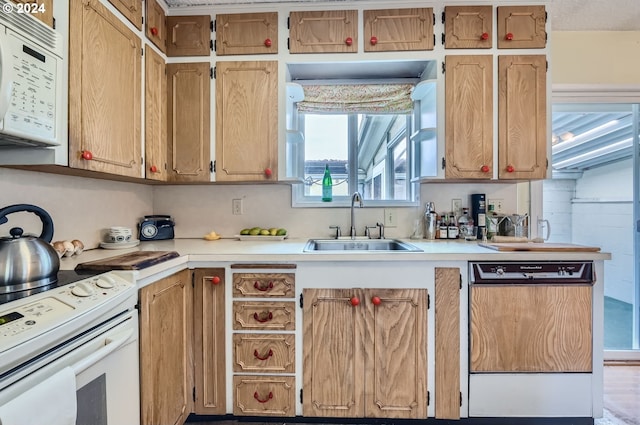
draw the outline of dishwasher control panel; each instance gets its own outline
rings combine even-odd
[[[470,278],[472,284],[488,284],[493,283],[510,284],[543,283],[548,284],[573,283],[592,284],[596,281],[592,262],[588,261],[568,262],[554,261],[551,262],[470,262]]]

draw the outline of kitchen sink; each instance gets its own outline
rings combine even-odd
[[[327,251],[373,251],[392,252],[396,251],[411,252],[422,252],[422,250],[411,244],[395,239],[358,239],[354,240],[350,239],[310,239],[304,247],[303,252]]]

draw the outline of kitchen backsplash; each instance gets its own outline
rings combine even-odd
[[[348,234],[350,215],[349,208],[291,208],[291,186],[283,184],[237,185],[155,186],[49,174],[12,169],[0,168],[0,207],[18,203],[28,203],[42,207],[52,215],[55,227],[54,240],[79,239],[92,248],[99,244],[102,230],[111,226],[125,226],[135,228],[139,219],[146,214],[170,214],[176,221],[175,234],[177,238],[201,237],[212,230],[226,236],[236,235],[244,227],[286,227],[292,237],[325,237],[331,234],[329,226],[338,224]],[[412,233],[414,220],[422,216],[425,201],[434,201],[438,212],[451,212],[451,199],[461,199],[466,207],[471,193],[485,193],[488,199],[501,199],[504,212],[528,212],[528,184],[502,183],[481,184],[426,183],[421,185],[421,206],[413,208],[393,208],[397,221],[397,227],[386,227],[386,237],[407,237]],[[384,220],[384,209],[367,207],[365,200],[365,208],[355,210],[355,215],[358,234],[363,234],[365,225],[372,226]],[[21,213],[8,224],[0,226],[0,236],[6,236],[10,227],[21,224],[27,233],[39,233],[41,227],[33,214]],[[243,199],[243,215],[232,215],[232,199]]]

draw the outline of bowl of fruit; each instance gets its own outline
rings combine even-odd
[[[286,229],[273,227],[269,228],[257,227],[248,228],[242,229],[237,237],[241,240],[284,240],[288,235]]]

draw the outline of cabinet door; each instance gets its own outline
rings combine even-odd
[[[165,182],[167,174],[167,160],[166,156],[167,146],[166,116],[167,106],[166,100],[167,96],[166,85],[166,66],[163,58],[151,48],[147,47],[146,51],[145,70],[145,153],[146,162],[145,173],[146,178]]]
[[[465,55],[463,56],[446,56],[445,91],[445,157],[446,161],[445,178],[463,178],[488,179],[492,178],[493,161],[493,55]]]
[[[146,28],[146,37],[164,53],[166,53],[166,21],[165,12],[156,0],[147,0],[146,11],[147,15]]]
[[[498,82],[499,86],[498,113],[498,162],[499,166],[498,175],[500,179],[542,179],[546,177],[547,170],[546,79],[546,57],[542,55],[527,55],[523,56],[498,56]]]
[[[295,334],[259,334],[237,333],[233,335],[233,372],[256,373],[295,373]]]
[[[245,62],[218,62],[216,76],[216,181],[254,181],[277,180],[278,130],[278,120],[277,61],[249,61]]]
[[[352,298],[362,299],[361,290],[341,289],[304,289],[303,294],[304,301],[303,316],[303,416],[338,417],[364,417],[364,402],[363,371],[365,354],[363,350],[363,306],[352,305]]]
[[[141,156],[141,41],[130,29],[97,0],[71,1],[70,8],[69,68],[69,163],[70,167],[142,178]]]
[[[113,5],[138,29],[142,29],[142,0],[108,0]]]
[[[592,372],[592,287],[576,285],[510,285],[472,285],[470,295],[470,372]]]
[[[427,418],[427,289],[366,289],[361,301],[366,309],[365,323],[364,368],[362,376],[365,382],[365,416],[383,418],[407,418],[418,419]]]
[[[295,377],[291,376],[277,376],[237,375],[233,377],[234,404],[233,413],[238,416],[270,416],[291,417],[295,417]]]
[[[33,16],[46,24],[52,28],[54,27],[53,6],[53,0],[11,0],[15,3],[20,3],[25,4],[25,12],[37,10],[37,13],[29,13]],[[14,7],[14,12],[12,13],[17,13]]]
[[[276,54],[278,51],[278,16],[277,12],[267,12],[265,13],[222,14],[216,15],[216,54],[220,56],[226,55],[249,54]]]
[[[501,6],[497,7],[497,31],[498,49],[545,48],[547,36],[545,28],[546,22],[546,13],[544,4],[539,6]]]
[[[211,38],[211,19],[209,15],[197,15],[193,16],[166,16],[166,50],[167,56],[173,57],[178,56],[209,56],[211,52],[210,44]]]
[[[173,275],[142,288],[140,292],[140,363],[141,385],[141,425],[174,424],[183,424],[193,408],[192,393],[193,386],[192,329],[193,318],[192,311],[192,290],[189,270],[184,270]]]
[[[460,354],[460,335],[461,331],[460,324],[460,269],[456,268],[435,268],[435,419],[460,419],[460,404],[458,398],[460,394],[460,375],[461,371]]]
[[[196,396],[194,411],[198,414],[217,415],[226,414],[225,367],[225,271],[222,267],[214,269],[196,269],[194,279],[195,284],[194,307],[194,339]]]
[[[432,50],[434,42],[433,35],[433,8],[412,8],[405,9],[365,10],[363,14],[364,24],[364,52],[394,51]]]
[[[310,11],[290,12],[290,24],[289,45],[290,53],[357,53],[358,23],[357,10],[341,10],[339,11]]]
[[[445,6],[445,40],[444,44],[446,49],[473,48],[481,48],[488,49],[492,47],[493,21],[492,6]]]
[[[168,180],[186,182],[206,182],[210,180],[210,75],[210,65],[207,61],[203,63],[175,63],[167,65],[167,94],[168,114],[167,127],[168,149]]]

